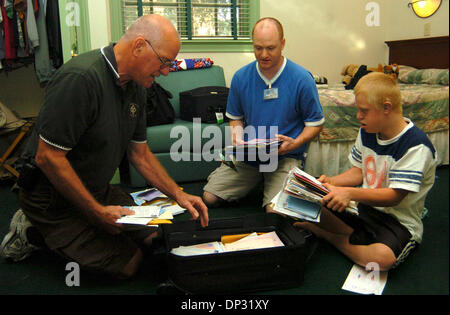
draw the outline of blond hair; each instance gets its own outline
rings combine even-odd
[[[355,96],[361,93],[365,95],[369,104],[374,106],[378,109],[383,109],[385,103],[388,102],[392,104],[392,108],[394,112],[402,113],[402,99],[400,90],[395,79],[390,76],[380,72],[372,72],[362,77],[358,82],[354,89]]]

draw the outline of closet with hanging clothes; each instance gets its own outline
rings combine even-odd
[[[50,0],[0,0],[1,13],[0,16],[0,71],[11,71],[21,67],[33,64],[37,78],[40,83],[45,83],[50,79],[55,70],[63,64],[63,58],[61,42],[60,20],[59,13],[58,1]]]
[[[0,182],[9,178],[17,179],[17,161],[24,144],[42,103],[46,84],[51,78],[54,73],[63,63],[59,7],[57,0],[0,0]]]

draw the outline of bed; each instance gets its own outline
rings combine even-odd
[[[404,116],[409,118],[420,128],[425,131],[437,150],[439,165],[449,165],[449,121],[448,36],[442,37],[385,42],[389,48],[389,64],[400,64],[400,72],[398,80],[402,96]],[[339,174],[351,167],[348,157],[350,151],[358,134],[359,123],[356,119],[356,113],[355,98],[352,90],[345,90],[343,83],[332,85],[317,85],[320,99],[325,114],[326,122],[324,128],[319,137],[310,143],[305,168],[307,172],[314,176],[325,174],[332,176]]]

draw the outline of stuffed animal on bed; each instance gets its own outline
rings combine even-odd
[[[377,68],[367,67],[367,65],[348,64],[343,68],[341,72],[342,78],[342,83],[344,83],[346,89],[353,89],[361,77],[371,72],[383,72],[387,74],[392,75],[394,79],[397,79],[399,72],[399,67],[395,64],[382,66],[380,63]]]
[[[385,65],[383,68],[384,73],[392,75],[394,79],[397,79],[399,75],[399,66],[397,64],[394,64],[390,65]]]

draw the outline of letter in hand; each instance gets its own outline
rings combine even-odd
[[[297,148],[296,146],[295,139],[292,138],[287,136],[277,134],[276,137],[282,142],[278,150],[278,154],[281,156],[286,154],[296,149]]]
[[[126,215],[131,215],[135,213],[135,212],[129,209],[118,206],[103,206],[100,210],[96,212],[96,216],[99,222],[101,227],[109,233],[114,235],[119,234],[122,230],[122,224],[115,223],[117,220]]]
[[[233,145],[235,146],[239,146],[244,144],[246,142],[241,138],[237,137],[233,137],[232,142]]]

